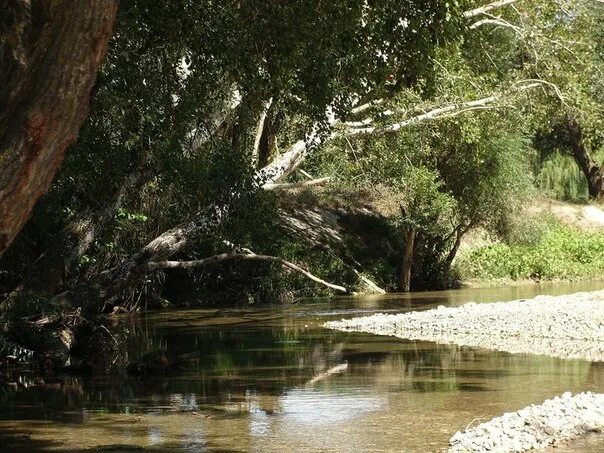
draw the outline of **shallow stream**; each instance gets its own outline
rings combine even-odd
[[[196,352],[200,362],[169,376],[143,379],[137,378],[74,379],[40,382],[23,376],[24,389],[7,398],[0,398],[0,449],[14,451],[129,451],[143,448],[147,451],[251,451],[263,452],[316,451],[443,451],[455,431],[562,393],[588,390],[604,392],[604,364],[483,350],[363,334],[331,331],[319,327],[325,321],[381,312],[399,312],[428,309],[440,305],[459,305],[470,301],[487,302],[603,289],[604,281],[567,284],[548,284],[323,300],[311,300],[288,306],[163,311],[122,320],[131,333],[128,354],[134,359],[152,350],[165,349],[174,353]],[[592,436],[555,451],[604,451],[604,438]]]

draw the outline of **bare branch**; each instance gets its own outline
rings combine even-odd
[[[468,19],[475,17],[496,9],[509,5],[518,1],[519,0],[499,0],[478,8],[464,12],[463,16]]]
[[[309,180],[315,179],[314,177],[307,172],[302,169],[298,169],[298,172],[308,179]]]
[[[524,91],[545,84],[550,86],[550,82],[535,80],[530,80],[531,83],[518,86],[520,82],[507,92],[508,93],[491,96],[476,100],[451,104],[431,110],[427,112],[381,128],[375,126],[363,128],[349,129],[339,133],[344,136],[380,133],[398,132],[401,128],[425,121],[444,117],[470,110],[484,109],[495,102],[500,100],[506,95],[511,93]]]
[[[266,103],[260,117],[256,133],[252,155],[253,164],[255,166],[258,159],[258,156],[261,138],[263,133],[268,112],[272,104],[273,100],[271,97]]]
[[[386,101],[383,99],[379,99],[372,101],[362,105],[356,107],[351,110],[351,114],[356,114],[361,113],[375,106],[381,105]]]
[[[475,29],[483,25],[490,24],[504,27],[512,29],[516,34],[522,34],[522,29],[506,21],[498,19],[483,19],[476,22],[468,27],[471,29]]]
[[[404,127],[424,121],[441,117],[446,114],[459,110],[481,106],[491,103],[499,99],[499,96],[492,96],[482,99],[462,103],[452,104],[434,109],[425,113],[394,124],[379,128],[374,126],[365,128],[350,129],[342,135],[354,135],[378,133],[384,133],[395,132]]]
[[[253,261],[265,261],[277,263],[296,272],[317,283],[335,291],[343,293],[350,292],[344,287],[327,282],[316,276],[299,266],[282,258],[266,255],[259,255],[249,251],[242,252],[234,252],[221,254],[199,260],[185,261],[169,261],[153,262],[149,263],[148,268],[151,272],[163,269],[194,269],[230,260]]]

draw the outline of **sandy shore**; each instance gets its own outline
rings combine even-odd
[[[514,353],[542,354],[554,357],[595,361],[604,361],[604,291],[557,296],[539,296],[533,299],[485,304],[469,303],[460,307],[449,308],[442,306],[432,310],[399,314],[381,314],[325,323],[325,327],[338,330],[366,332],[409,339],[458,344],[462,346],[478,347]]]

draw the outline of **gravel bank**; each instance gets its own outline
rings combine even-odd
[[[546,447],[564,441],[572,439],[590,432],[602,432],[604,428],[604,394],[583,393],[572,396],[570,392],[546,401],[539,405],[532,405],[512,413],[507,413],[490,421],[457,433],[450,439],[449,453],[494,451],[519,452]]]
[[[431,310],[393,315],[382,314],[324,323],[325,327],[338,330],[366,332],[403,338],[478,347],[514,353],[542,354],[555,357],[596,361],[604,361],[604,291],[600,291],[559,296],[539,296],[533,299],[485,304],[469,303],[460,307],[440,307]]]

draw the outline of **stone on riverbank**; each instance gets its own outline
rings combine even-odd
[[[602,432],[604,428],[604,394],[597,394],[586,392],[573,396],[569,392],[549,400],[539,405],[532,405],[512,413],[507,413],[490,421],[457,433],[451,438],[450,443],[449,453],[494,451],[507,452],[521,452],[533,449],[542,448],[592,432]]]
[[[365,332],[407,339],[449,343],[516,353],[541,354],[561,358],[583,359],[591,361],[604,361],[604,291],[557,296],[539,296],[533,299],[485,304],[469,303],[460,307],[440,307],[431,310],[392,315],[382,314],[324,323],[325,327],[338,330]]]

